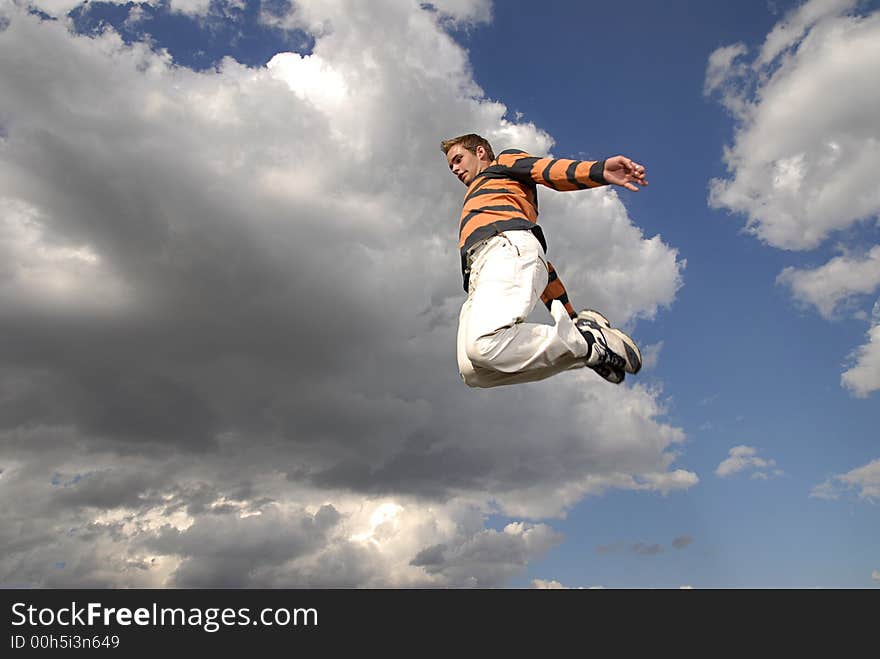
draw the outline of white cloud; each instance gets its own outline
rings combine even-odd
[[[279,80],[283,80],[299,98],[309,100],[317,107],[326,112],[333,112],[345,99],[347,90],[344,77],[317,55],[303,56],[290,52],[277,54],[267,63],[267,67]]]
[[[567,587],[561,584],[561,582],[554,580],[550,580],[534,579],[531,583],[533,589],[566,589]]]
[[[173,11],[194,16],[208,14],[212,0],[170,0],[170,6]]]
[[[57,17],[66,15],[73,9],[83,3],[83,0],[28,0],[27,4],[51,16]]]
[[[748,105],[744,98],[745,93],[742,87],[747,81],[750,75],[750,68],[741,60],[749,51],[744,43],[738,43],[727,46],[720,47],[711,53],[708,61],[704,84],[704,94],[708,96],[716,92],[720,94],[720,102],[736,117],[742,119],[746,116]]]
[[[371,21],[369,6],[360,7],[350,4],[349,0],[294,0],[294,11],[275,13],[262,8],[261,19],[268,24],[288,29],[300,29],[320,37],[325,37],[333,33],[342,34],[350,34],[363,26],[362,21]],[[416,7],[421,6],[426,10],[420,18],[425,18],[442,26],[448,23],[460,27],[488,22],[493,14],[491,0],[437,0],[432,2],[408,3],[396,17],[384,12],[384,18],[395,20],[411,13]],[[376,23],[373,28],[393,39],[402,24],[396,26],[392,23]]]
[[[704,93],[709,94],[717,90],[733,75],[739,74],[743,70],[738,68],[733,64],[737,59],[747,54],[748,49],[744,43],[738,43],[727,46],[720,47],[711,53],[707,66],[704,85]]]
[[[87,4],[84,0],[26,0],[30,5],[51,16],[58,17],[64,16],[77,7]],[[191,16],[203,16],[209,12],[212,0],[168,0],[171,11]],[[137,0],[134,4],[133,11],[138,11],[141,6],[160,6],[160,0]],[[128,5],[132,0],[100,0],[108,4]],[[244,0],[225,0],[225,4],[233,6],[241,6]]]
[[[785,268],[777,278],[777,282],[788,285],[796,299],[815,306],[825,319],[833,319],[838,311],[840,306],[855,296],[873,293],[880,285],[880,245],[874,247],[863,257],[844,255],[834,258],[819,268],[811,269]]]
[[[809,496],[824,499],[837,499],[843,494],[850,491],[856,491],[859,499],[864,499],[872,502],[880,496],[880,459],[875,459],[867,464],[842,474],[834,475],[814,487]]]
[[[730,448],[728,457],[719,464],[715,471],[718,476],[724,478],[749,469],[757,470],[752,474],[752,478],[766,479],[772,476],[782,475],[782,471],[770,469],[776,465],[775,460],[758,457],[756,448],[743,445]]]
[[[755,63],[756,68],[761,68],[770,65],[782,52],[796,44],[803,36],[805,32],[823,18],[836,16],[843,12],[856,6],[857,0],[809,0],[795,9],[774,27],[766,39],[759,56]]]
[[[755,61],[757,90],[749,95],[750,86],[731,89],[724,86],[724,66],[743,51],[737,47],[727,47],[711,56],[706,89],[722,93],[742,91],[737,107],[744,108],[733,146],[726,151],[725,160],[732,177],[712,180],[710,205],[747,215],[749,231],[776,248],[804,250],[818,246],[831,233],[877,215],[880,210],[880,193],[870,174],[880,166],[880,133],[875,110],[880,104],[880,88],[875,82],[872,68],[861,63],[880,60],[880,11],[865,17],[822,12],[806,22],[796,20],[797,29],[783,29],[764,52],[779,55],[781,44],[797,39],[796,49],[778,61]]]
[[[874,304],[873,315],[873,323],[867,334],[868,342],[855,350],[852,355],[853,365],[844,372],[841,377],[841,384],[852,391],[857,397],[866,397],[872,392],[880,389],[880,299]]]
[[[462,189],[445,167],[439,140],[473,129],[504,145],[546,152],[553,140],[536,126],[505,121],[506,106],[485,99],[471,76],[466,54],[438,25],[443,19],[411,2],[302,2],[294,16],[317,37],[311,55],[279,54],[271,67],[250,68],[226,58],[216,71],[196,72],[173,64],[169,55],[138,43],[128,46],[111,31],[94,37],[74,36],[61,21],[41,21],[13,6],[0,37],[0,122],[0,287],[5,309],[0,335],[0,495],[22,502],[0,514],[0,582],[22,585],[150,586],[184,584],[501,585],[562,539],[541,517],[559,517],[582,498],[616,488],[668,494],[696,484],[696,474],[674,465],[685,433],[666,422],[660,391],[636,384],[613,388],[588,371],[558,376],[550,388],[541,383],[484,392],[465,388],[455,371],[455,325],[462,296],[455,237]],[[645,237],[612,191],[556,196],[548,192],[543,212],[551,220],[550,251],[575,301],[597,306],[631,328],[673,302],[684,264],[659,237]],[[479,20],[488,5],[443,4],[455,19]],[[485,526],[485,516],[496,511],[521,520],[500,532]],[[60,277],[66,305],[51,291]]]
[[[620,196],[614,189],[607,188],[581,195],[548,191],[541,199],[541,215],[552,219],[552,226],[547,227],[549,254],[577,307],[589,306],[602,310],[616,326],[632,326],[631,321],[637,318],[653,319],[661,307],[670,306],[682,284],[682,273],[687,261],[678,258],[678,252],[664,243],[659,235],[647,238],[629,217]],[[604,250],[586,246],[607,245]],[[633,281],[639,281],[639,286],[633,286]]]
[[[725,149],[724,159],[730,176],[710,181],[709,205],[747,216],[746,230],[771,246],[788,250],[813,250],[833,235],[847,237],[843,232],[880,216],[880,190],[870,174],[880,168],[880,126],[875,115],[880,103],[880,87],[876,84],[874,68],[863,63],[880,61],[880,10],[863,16],[853,12],[859,3],[849,0],[809,0],[780,21],[768,35],[759,55],[748,65],[744,58],[748,51],[743,43],[719,48],[709,57],[704,92],[717,95],[738,121],[733,144]],[[873,293],[880,284],[880,247],[859,245],[852,256],[844,247],[844,254],[815,269],[785,268],[776,281],[790,287],[795,298],[816,307],[824,317],[831,318],[843,308],[862,318],[866,313],[855,308],[859,296]],[[878,379],[873,338],[854,353],[858,364],[842,375],[842,384],[862,396],[877,388]]]
[[[23,4],[34,8],[52,17],[60,18],[68,15],[71,11],[89,3],[83,0],[13,0],[19,1]],[[170,5],[173,11],[190,14],[207,13],[211,0],[170,0]],[[133,5],[132,11],[140,11],[141,6],[158,6],[162,0],[137,0]],[[100,0],[108,4],[125,5],[129,4],[132,0]]]
[[[434,0],[428,4],[435,8],[442,16],[447,17],[458,23],[483,23],[491,20],[492,14],[492,9],[491,0]]]
[[[642,356],[642,368],[647,371],[652,370],[656,368],[660,358],[660,354],[663,348],[664,342],[660,340],[659,342],[642,346],[640,348]]]
[[[871,577],[873,582],[880,583],[880,570],[872,570]]]

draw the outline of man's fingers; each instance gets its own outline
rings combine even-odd
[[[632,191],[638,191],[639,189],[632,181],[636,183],[641,186],[645,186],[649,184],[644,178],[640,177],[630,177],[629,179],[625,179],[622,186]]]
[[[619,155],[607,162],[606,178],[610,183],[615,183],[632,191],[638,191],[640,186],[644,186],[648,184],[645,178],[646,174],[646,170],[643,165],[625,156]],[[614,173],[613,178],[607,174]]]

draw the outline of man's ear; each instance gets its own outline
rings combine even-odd
[[[485,149],[482,145],[478,145],[475,149],[475,154],[479,160],[487,160],[487,154]]]

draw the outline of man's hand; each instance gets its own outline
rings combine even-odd
[[[606,159],[603,175],[606,181],[610,184],[622,186],[632,191],[638,191],[638,187],[633,183],[643,186],[648,185],[645,175],[645,168],[631,159],[621,155]]]

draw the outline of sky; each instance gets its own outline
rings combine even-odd
[[[501,588],[880,588],[880,223],[880,83],[880,3],[844,0],[628,3],[626,9],[572,1],[153,0],[142,3],[4,0],[0,2],[0,511],[0,582],[4,587]],[[495,148],[589,160],[624,154],[646,165],[649,185],[637,192],[606,188],[570,193],[538,190],[549,252],[577,307],[597,308],[636,339],[646,359],[642,372],[613,387],[587,368],[535,383],[482,390],[465,387],[456,369],[455,334],[462,293],[456,231],[464,189],[449,173],[439,141],[471,131],[486,136]]]

